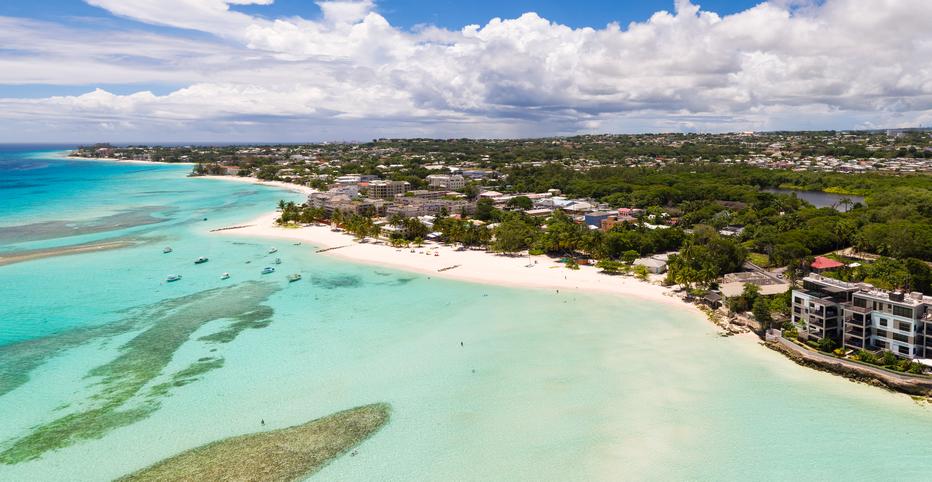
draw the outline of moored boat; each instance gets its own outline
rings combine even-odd
[[[268,250],[268,254],[273,254],[277,252],[278,251],[277,249],[273,247]]]
[[[173,251],[171,247],[167,247],[163,248],[163,254],[171,253]]]
[[[261,274],[270,274],[275,272],[275,268],[273,267],[265,267],[261,272]]]
[[[221,280],[225,280],[230,278],[230,274],[226,272],[224,272],[221,276]]]
[[[276,258],[274,261],[274,264],[279,265],[283,262],[282,261],[280,258]]]
[[[182,279],[182,277],[183,276],[175,274],[177,275],[171,275],[166,278],[166,282],[173,282],[178,281]]]
[[[202,264],[207,262],[208,260],[208,258],[204,257],[198,257],[194,262],[194,264]]]
[[[292,274],[287,277],[288,281],[290,282],[294,282],[298,281],[302,279],[302,277],[301,275],[296,273],[297,274]]]

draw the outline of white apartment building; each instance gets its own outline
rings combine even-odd
[[[932,298],[917,292],[909,293],[885,291],[864,283],[848,283],[814,274],[803,279],[803,289],[794,289],[792,295],[792,320],[803,325],[809,339],[832,338],[841,342],[844,347],[855,350],[865,349],[870,351],[887,350],[906,358],[932,358]]]
[[[459,190],[465,188],[465,179],[462,175],[454,174],[446,175],[448,174],[432,174],[427,176],[427,180],[431,189],[441,189],[451,191]]]
[[[390,200],[394,199],[396,195],[403,194],[407,191],[410,185],[407,181],[395,181],[376,180],[368,182],[368,198]]]

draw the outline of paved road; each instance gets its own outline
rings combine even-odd
[[[761,274],[765,276],[779,284],[786,283],[787,281],[783,279],[777,277],[773,275],[765,269],[749,261],[745,261],[743,267],[748,270]]]

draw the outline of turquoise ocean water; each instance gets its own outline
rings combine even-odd
[[[391,424],[359,447],[358,456],[339,459],[313,478],[321,480],[783,480],[805,478],[824,480],[928,480],[932,475],[932,409],[914,400],[799,367],[750,341],[720,338],[706,320],[690,311],[630,299],[474,285],[334,260],[313,253],[312,246],[208,234],[209,229],[245,222],[295,194],[264,187],[221,181],[186,178],[188,166],[134,165],[57,159],[51,147],[0,147],[0,255],[116,240],[130,245],[121,249],[47,258],[0,266],[0,480],[109,480],[186,449],[224,437],[296,424],[353,406],[385,401],[394,407]],[[283,260],[273,275],[259,274],[277,256]],[[303,281],[289,284],[284,277],[301,272]],[[180,282],[165,283],[166,275],[182,274]],[[209,256],[209,263],[194,266],[197,256]]]

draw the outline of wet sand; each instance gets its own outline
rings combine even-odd
[[[154,242],[154,239],[126,238],[121,238],[112,240],[95,242],[68,246],[24,251],[17,251],[10,254],[0,254],[0,266],[8,265],[16,263],[60,256],[67,256],[91,252],[112,250],[126,248]]]

